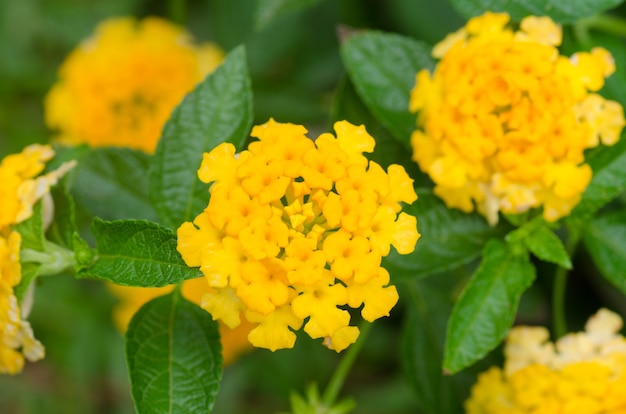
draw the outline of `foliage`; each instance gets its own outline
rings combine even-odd
[[[171,1],[167,5],[137,0],[81,2],[27,0],[0,4],[0,34],[12,41],[0,46],[4,64],[0,71],[0,154],[10,154],[33,142],[47,142],[51,134],[42,123],[41,102],[54,81],[57,65],[103,18],[121,14],[165,16],[184,24],[198,39],[214,41],[228,52],[222,64],[191,91],[170,115],[154,155],[119,147],[92,148],[55,146],[57,155],[49,170],[72,158],[79,163],[51,192],[55,208],[50,227],[44,225],[43,203],[36,204],[31,218],[15,226],[22,239],[22,282],[14,290],[22,303],[30,286],[37,288],[30,322],[46,347],[46,360],[27,365],[21,377],[0,377],[0,406],[15,412],[75,412],[152,413],[207,412],[222,414],[245,412],[344,413],[354,408],[357,413],[453,413],[460,412],[479,371],[498,361],[501,344],[514,324],[526,323],[550,326],[555,339],[584,322],[591,312],[604,305],[626,316],[626,139],[584,153],[594,176],[570,216],[548,224],[535,209],[520,215],[503,214],[495,225],[480,215],[448,207],[436,194],[432,182],[411,159],[411,138],[417,115],[409,111],[410,93],[419,70],[435,68],[432,45],[467,19],[487,10],[509,12],[516,23],[529,14],[548,15],[564,27],[564,49],[585,51],[601,44],[614,54],[617,70],[599,93],[626,106],[626,10],[619,0],[562,0],[550,2],[514,1],[449,0],[431,8],[428,1],[241,0]],[[337,356],[300,332],[294,350],[250,352],[223,368],[219,328],[208,312],[183,297],[179,289],[146,303],[135,315],[123,340],[112,327],[110,315],[115,302],[103,281],[137,287],[163,287],[203,276],[198,268],[189,268],[178,252],[176,229],[205,210],[211,194],[196,176],[203,154],[226,142],[245,150],[252,125],[266,122],[271,116],[279,122],[303,123],[313,132],[327,132],[338,119],[364,125],[378,143],[368,158],[382,165],[401,164],[413,179],[418,200],[402,210],[416,217],[421,238],[412,254],[400,255],[394,249],[382,262],[401,298],[389,317],[375,321],[367,338]],[[412,22],[438,22],[419,30]],[[124,350],[129,376],[123,371]]]

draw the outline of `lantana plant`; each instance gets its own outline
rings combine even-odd
[[[391,399],[370,407],[343,387],[359,375],[359,358],[389,356],[403,367],[403,380],[412,402],[406,412],[451,413],[626,413],[626,340],[622,334],[626,280],[626,171],[624,47],[595,37],[597,31],[622,34],[626,23],[601,14],[621,2],[606,0],[572,7],[566,2],[450,1],[466,22],[432,45],[406,35],[342,26],[337,33],[337,53],[345,70],[328,111],[329,123],[308,125],[278,112],[267,117],[255,88],[251,46],[196,42],[176,6],[169,11],[179,24],[160,17],[116,17],[105,20],[67,56],[42,103],[51,143],[27,145],[20,153],[5,156],[0,165],[0,374],[16,375],[44,357],[45,342],[38,340],[28,320],[38,284],[57,274],[101,281],[114,304],[109,316],[123,337],[131,396],[136,413],[220,412],[222,375],[260,355],[286,359],[306,345],[308,354],[330,356],[334,366],[325,384],[312,374],[309,386],[288,385],[283,408],[294,414],[341,414],[351,412],[396,412]],[[598,269],[605,294],[596,309],[578,308],[567,284],[584,261]],[[255,19],[259,29],[311,3],[258,1]],[[541,318],[529,318],[533,295],[543,295]]]

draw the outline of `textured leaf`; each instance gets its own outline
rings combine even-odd
[[[200,276],[199,270],[187,267],[176,248],[177,244],[176,235],[170,230],[155,223],[141,220],[121,220],[108,222],[95,218],[92,224],[92,231],[96,241],[97,256],[91,266],[81,262],[83,268],[79,273],[79,277],[91,277],[108,280],[121,285],[149,287],[160,287]]]
[[[510,14],[513,20],[518,21],[529,15],[541,16],[545,15],[550,17],[558,23],[572,23],[581,18],[593,16],[616,6],[620,4],[622,0],[553,0],[549,1],[541,0],[451,0],[452,4],[459,12],[467,17],[477,16],[482,14],[488,10],[494,12],[506,12]]]
[[[450,209],[429,190],[417,189],[419,199],[411,205],[404,207],[404,211],[416,217],[418,229],[422,236],[418,241],[414,253],[407,255],[399,255],[393,248],[389,255],[383,259],[383,266],[389,270],[393,278],[422,277],[457,268],[479,257],[485,243],[489,238],[503,236],[507,229],[504,224],[494,227],[489,226],[484,218],[476,214],[467,214],[455,209]]]
[[[584,243],[593,260],[603,276],[623,292],[626,294],[626,212],[622,211],[618,211],[599,216],[590,221],[584,229],[583,236]]]
[[[93,148],[81,157],[73,175],[72,192],[77,202],[94,215],[104,219],[125,219],[129,218],[155,220],[156,214],[151,206],[147,191],[148,185],[147,171],[150,157],[143,152],[127,148],[109,147]]]
[[[217,321],[213,321],[209,313],[184,299],[178,291],[156,298],[143,306],[134,316],[129,326],[126,336],[126,353],[134,403],[138,414],[207,413],[212,409],[222,375],[222,364],[221,347]]]
[[[245,48],[239,47],[229,53],[224,62],[189,94],[174,111],[165,126],[150,168],[149,175],[150,197],[162,223],[172,228],[176,228],[185,221],[190,221],[207,206],[209,197],[207,186],[198,179],[197,172],[202,160],[203,154],[222,142],[231,142],[239,149],[245,141],[252,123],[252,108],[251,85],[246,65]]]
[[[322,1],[320,0],[256,0],[255,21],[255,28],[258,30],[262,29],[270,23],[280,17],[290,13],[305,9]]]
[[[411,133],[415,129],[416,115],[409,112],[409,94],[415,83],[415,77],[418,71],[425,68],[430,69],[434,68],[434,63],[430,56],[431,48],[427,45],[411,39],[397,35],[378,32],[366,32],[349,36],[343,45],[341,50],[343,60],[350,78],[364,102],[381,123],[392,133],[394,137],[408,146]]]
[[[493,238],[486,244],[481,264],[461,294],[453,309],[448,325],[444,355],[444,369],[453,373],[461,370],[476,362],[497,346],[506,335],[514,320],[521,295],[532,283],[535,277],[535,268],[531,263],[527,254],[520,255],[510,249],[508,245]]]

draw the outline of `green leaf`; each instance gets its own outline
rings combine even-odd
[[[599,147],[593,150],[587,155],[586,160],[593,170],[593,178],[583,194],[580,202],[573,210],[571,215],[574,219],[582,217],[586,218],[611,201],[626,190],[626,139],[622,139],[614,145],[610,147],[604,146]]]
[[[54,187],[50,191],[54,204],[54,217],[47,231],[47,236],[49,240],[69,249],[73,250],[74,233],[77,231],[75,223],[75,205],[73,200],[70,196],[67,188],[64,184]]]
[[[509,13],[514,21],[519,21],[523,18],[530,15],[541,16],[548,16],[559,23],[572,23],[579,19],[592,16],[603,12],[620,4],[623,0],[554,0],[550,1],[538,0],[451,0],[452,4],[460,13],[469,18],[475,16],[483,14],[488,10],[494,12],[505,12]]]
[[[474,260],[480,256],[484,245],[489,238],[496,238],[504,235],[507,228],[504,224],[494,227],[489,226],[484,218],[476,214],[467,214],[455,209],[450,209],[429,190],[416,189],[419,197],[412,205],[403,207],[405,212],[416,217],[418,229],[422,236],[418,241],[414,252],[408,255],[399,255],[393,248],[389,255],[383,259],[383,265],[396,280],[406,278],[423,277],[457,268]]]
[[[481,264],[461,294],[452,311],[448,325],[444,355],[444,369],[452,373],[462,370],[480,359],[499,344],[506,335],[514,320],[521,295],[532,283],[535,277],[535,270],[527,254],[519,255],[509,249],[508,245],[493,238],[486,244]]]
[[[206,413],[211,411],[218,391],[222,373],[223,360],[221,354],[221,347],[217,321],[213,321],[210,314],[185,299],[176,291],[168,295],[156,298],[143,306],[132,318],[126,336],[126,352],[133,399],[138,414],[185,413]]]
[[[94,215],[104,219],[125,219],[129,218],[155,220],[156,214],[151,206],[147,191],[148,181],[147,174],[150,156],[140,151],[127,148],[109,147],[91,149],[80,159],[72,177],[73,181],[71,185],[76,202]]]
[[[583,241],[594,262],[601,273],[604,277],[624,293],[626,293],[626,212],[622,211],[617,211],[599,216],[593,219],[584,227],[583,236]]]
[[[40,252],[45,251],[45,240],[43,228],[43,218],[42,214],[43,206],[43,202],[39,201],[33,207],[32,217],[16,225],[15,230],[21,235],[21,241],[20,250],[24,250],[28,249]],[[14,289],[14,293],[19,301],[21,301],[26,291],[38,274],[41,264],[33,262],[22,263],[22,276],[19,284]]]
[[[397,139],[409,147],[411,133],[415,129],[416,115],[409,112],[409,94],[415,83],[415,75],[422,69],[432,69],[435,65],[430,56],[431,48],[425,44],[399,35],[368,31],[362,33],[349,36],[342,46],[341,50],[343,60],[350,78],[359,94],[372,113],[393,135]]]
[[[302,10],[321,2],[321,0],[256,0],[255,21],[255,30],[261,30],[271,22],[284,15]]]
[[[189,94],[174,111],[165,126],[150,168],[149,175],[150,197],[162,223],[172,228],[176,228],[186,221],[190,221],[207,206],[209,197],[207,186],[198,179],[197,171],[200,166],[204,152],[209,151],[222,142],[232,142],[238,149],[244,144],[252,122],[252,107],[251,84],[246,65],[246,56],[244,47],[238,47],[229,53],[224,62]]]
[[[187,266],[176,249],[177,241],[175,233],[169,229],[152,222],[140,220],[121,220],[108,222],[95,218],[92,224],[92,231],[96,241],[97,256],[91,266],[84,268],[79,272],[79,277],[90,277],[108,280],[117,284],[130,286],[153,287],[160,287],[200,276],[199,270]],[[81,260],[79,266],[85,267],[85,261]]]
[[[570,258],[561,240],[548,226],[541,216],[537,216],[519,228],[506,236],[506,241],[512,243],[517,243],[521,242],[525,247],[539,259],[556,264],[566,269],[572,269],[572,264]]]
[[[453,291],[456,287],[455,279],[447,275],[445,277],[414,280],[407,284],[408,310],[408,316],[403,329],[402,340],[402,361],[405,374],[422,409],[427,413],[452,414],[462,412],[462,402],[467,396],[467,391],[474,378],[465,371],[453,376],[443,374],[442,369],[446,325],[453,305]]]

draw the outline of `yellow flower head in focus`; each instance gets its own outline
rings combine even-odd
[[[119,146],[135,148],[149,153],[153,152],[160,137],[162,128],[174,108],[190,90],[221,62],[224,53],[217,47],[208,43],[196,45],[184,29],[160,18],[149,17],[139,21],[129,17],[106,20],[99,25],[94,35],[85,41],[68,56],[59,71],[59,81],[50,91],[45,101],[45,115],[48,126],[59,133],[58,140],[70,144],[86,143],[91,146]]]
[[[548,341],[548,331],[541,327],[516,327],[511,330],[504,349],[506,359],[504,370],[494,367],[479,375],[478,381],[472,388],[470,397],[465,404],[467,414],[535,413],[626,413],[626,339],[618,333],[622,326],[622,320],[617,314],[601,308],[587,323],[584,332],[568,334],[553,343]]]
[[[498,221],[498,212],[515,214],[543,206],[543,216],[548,221],[555,221],[568,214],[579,201],[582,193],[591,179],[592,171],[584,161],[584,150],[600,144],[611,145],[618,140],[625,122],[622,107],[616,102],[606,100],[595,92],[602,88],[604,81],[615,69],[610,53],[601,48],[575,54],[569,58],[560,55],[557,47],[561,41],[561,28],[547,17],[528,17],[521,21],[518,31],[508,28],[509,15],[500,13],[487,13],[469,20],[465,27],[450,35],[434,48],[433,55],[441,59],[433,73],[423,69],[416,75],[416,87],[411,91],[410,110],[419,113],[417,121],[419,129],[412,134],[413,158],[435,183],[435,192],[448,206],[471,212],[476,208],[492,225]]]
[[[14,289],[22,280],[20,257],[21,235],[13,229],[15,225],[31,217],[33,206],[48,193],[50,187],[75,164],[71,163],[63,164],[60,168],[41,176],[45,163],[55,155],[51,147],[35,144],[25,148],[21,153],[6,156],[0,163],[0,198],[2,205],[0,212],[0,374],[15,374],[22,370],[25,358],[32,362],[44,357],[44,349],[41,343],[35,339],[29,323],[24,320]]]
[[[410,178],[401,166],[393,165],[385,172],[379,165],[366,159],[362,152],[372,152],[376,143],[363,126],[357,127],[345,121],[335,123],[336,136],[329,133],[322,134],[314,141],[306,136],[307,130],[299,125],[270,122],[253,128],[251,135],[259,140],[250,144],[247,150],[236,155],[233,144],[224,143],[205,154],[198,175],[203,182],[212,183],[210,205],[192,222],[184,223],[178,230],[178,249],[187,265],[201,268],[209,287],[202,300],[202,305],[213,317],[234,328],[244,320],[255,325],[248,338],[254,346],[272,350],[294,347],[295,332],[304,324],[304,331],[313,338],[323,338],[324,345],[339,352],[355,341],[359,333],[358,328],[349,325],[351,315],[344,307],[361,308],[362,317],[370,322],[388,314],[399,298],[395,286],[389,286],[389,274],[381,266],[381,258],[388,254],[392,245],[401,254],[411,253],[419,236],[414,217],[402,212],[400,202],[411,203],[417,198]]]
[[[173,285],[160,288],[149,288],[122,286],[108,283],[109,290],[120,300],[114,307],[113,316],[115,325],[120,332],[125,332],[133,316],[143,305],[156,297],[170,293],[174,289]],[[238,356],[251,348],[247,336],[252,328],[252,324],[242,324],[232,330],[221,322],[219,328],[224,364],[227,365],[235,361]],[[204,278],[197,278],[182,282],[182,294],[187,300],[200,305],[202,296],[209,288]]]

